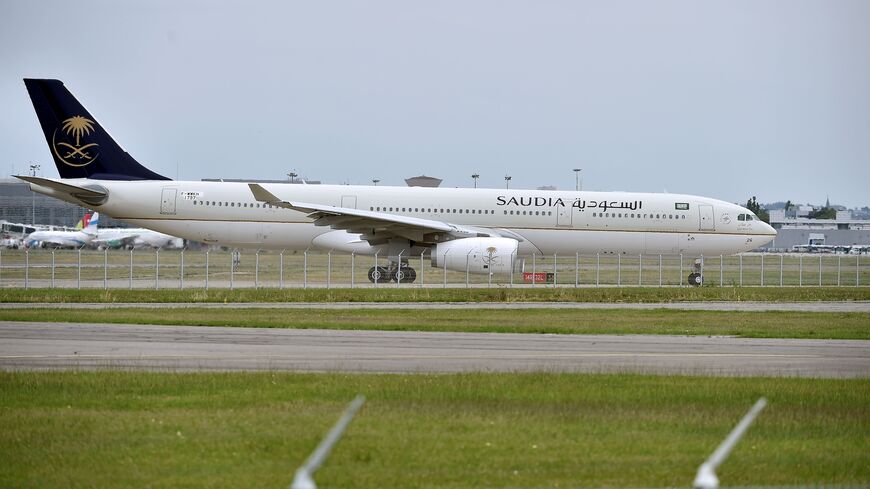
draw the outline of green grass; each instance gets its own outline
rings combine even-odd
[[[200,289],[174,290],[136,290],[114,289],[105,290],[47,289],[0,289],[0,302],[146,302],[150,303],[169,302],[563,302],[656,302],[703,301],[870,301],[870,287],[740,287],[660,288],[656,287],[556,288],[504,288],[478,289],[450,288],[446,289],[407,287],[398,289],[394,286],[375,289],[271,289],[206,290]]]
[[[766,395],[771,403],[718,472],[725,485],[835,484],[867,484],[870,480],[870,380],[675,377],[628,375],[526,374],[391,375],[288,374],[280,373],[182,374],[102,372],[65,372],[61,373],[0,373],[0,487],[187,488],[212,487],[288,487],[291,476],[357,392],[365,394],[369,400],[316,478],[321,487],[384,488],[481,487],[689,487],[698,467],[758,397]]]
[[[252,327],[348,329],[361,330],[476,332],[515,333],[726,335],[762,338],[870,339],[870,313],[833,313],[773,311],[753,312],[602,309],[585,310],[569,309],[459,309],[359,309],[355,310],[311,309],[237,309],[179,308],[166,315],[152,308],[119,308],[115,309],[87,309],[74,311],[51,309],[0,309],[0,321],[33,321]]]

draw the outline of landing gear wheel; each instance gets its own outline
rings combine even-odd
[[[697,273],[691,273],[688,277],[688,283],[693,286],[701,286],[702,284],[702,279],[701,274]]]
[[[385,267],[378,266],[376,267],[371,267],[368,272],[368,279],[373,283],[384,283],[389,282],[391,275]]]
[[[393,282],[406,283],[413,283],[416,279],[416,271],[412,268],[406,265],[400,267],[393,270],[391,278]]]

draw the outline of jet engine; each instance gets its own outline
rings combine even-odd
[[[468,271],[472,273],[510,273],[517,254],[518,241],[510,238],[492,237],[479,237],[477,238],[463,238],[437,244],[432,251],[431,262],[434,267],[445,268],[456,271]]]

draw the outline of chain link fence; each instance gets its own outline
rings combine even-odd
[[[468,269],[464,271],[433,267],[428,254],[407,257],[407,266],[414,269],[417,278],[412,282],[385,281],[374,283],[368,279],[372,267],[386,264],[385,257],[342,253],[238,250],[0,250],[0,288],[127,288],[132,289],[239,288],[472,287],[657,287],[690,286],[690,274],[695,272],[705,286],[788,286],[809,287],[832,286],[865,286],[870,284],[870,258],[858,255],[792,254],[751,253],[731,256],[633,255],[593,254],[512,256],[513,273],[478,274]]]

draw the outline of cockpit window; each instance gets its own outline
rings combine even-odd
[[[739,214],[737,218],[738,221],[745,221],[746,219],[746,215],[744,214]]]

